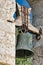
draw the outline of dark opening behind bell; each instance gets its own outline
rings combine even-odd
[[[16,51],[16,57],[19,58],[23,58],[28,57],[33,55],[33,52],[32,47],[33,47],[32,43],[29,43],[29,33],[20,33],[17,38]]]

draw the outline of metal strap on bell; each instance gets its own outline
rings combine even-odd
[[[17,38],[16,51],[16,57],[22,57],[20,58],[24,57],[28,57],[32,55],[33,55],[32,46],[33,48],[32,43],[29,43],[29,33],[20,33]]]

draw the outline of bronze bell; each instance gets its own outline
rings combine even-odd
[[[33,47],[32,43],[33,42],[29,43],[29,33],[21,33],[17,36],[17,40],[16,49],[16,57],[20,58],[27,57],[33,55],[32,47]]]

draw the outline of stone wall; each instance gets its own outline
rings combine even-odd
[[[5,1],[1,0],[0,1],[0,19],[7,20],[7,19],[12,20],[13,20],[13,15],[16,9],[15,8],[15,0],[3,0]]]
[[[33,41],[34,47],[34,52],[33,61],[33,65],[43,65],[43,0],[31,0],[30,3],[32,8],[33,16],[33,25],[39,29],[41,27],[42,28],[42,32],[41,39],[39,41],[35,39],[35,34],[34,37]]]
[[[9,64],[7,65],[15,65],[15,23],[12,23],[6,21],[8,20],[12,20],[10,21],[14,20],[13,17],[13,15],[15,11],[15,0],[0,0],[0,65],[2,64],[3,65],[4,64],[5,65]]]

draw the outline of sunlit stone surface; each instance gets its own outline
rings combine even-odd
[[[0,0],[0,65],[15,65],[15,23],[6,22],[8,21],[6,20],[12,20],[10,21],[14,20],[13,17],[13,15],[15,11],[15,0]]]

